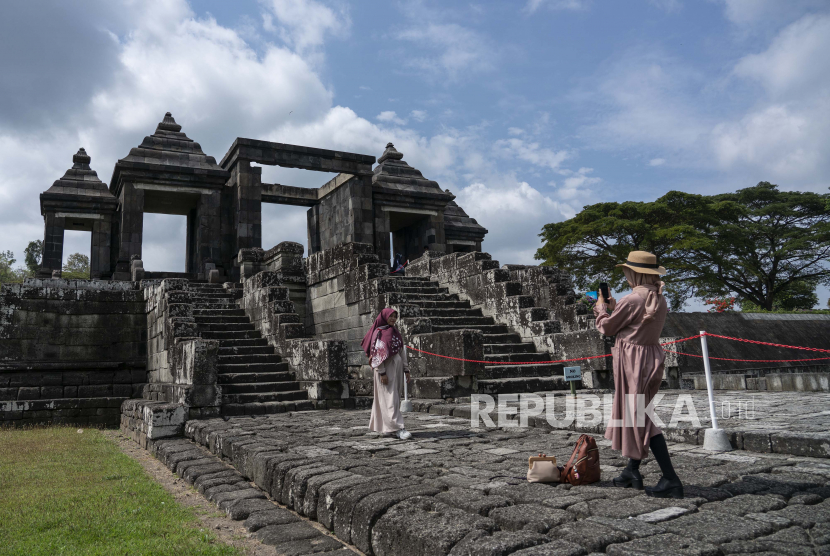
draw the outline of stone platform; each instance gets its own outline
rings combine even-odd
[[[814,392],[773,392],[715,391],[715,409],[719,427],[727,431],[733,448],[765,453],[777,453],[798,456],[830,458],[830,394]],[[712,427],[707,392],[694,390],[661,390],[662,399],[655,406],[655,414],[666,424],[662,427],[668,440],[703,446],[704,431]],[[584,405],[584,419],[560,428],[602,435],[605,430],[605,422],[590,417],[593,410],[609,416],[613,395],[610,390],[579,391],[578,403]],[[471,407],[469,399],[460,399],[452,403],[442,400],[413,400],[414,410],[470,419]],[[502,397],[505,407],[496,406],[488,415],[498,424],[498,411],[506,413],[507,419],[515,421],[520,413],[518,401],[507,401]],[[561,419],[565,416],[567,394],[561,392],[553,394],[555,418]],[[692,414],[686,403],[678,403],[680,397],[694,406],[694,412],[699,420],[699,427],[684,419],[672,424],[672,415],[676,407],[683,407],[677,416],[682,419]],[[527,426],[552,429],[543,410],[540,415],[527,417]],[[538,392],[537,396],[543,398],[550,393]]]
[[[830,470],[827,460],[747,451],[713,454],[691,444],[670,443],[676,468],[686,487],[685,500],[655,500],[633,490],[611,488],[610,481],[627,461],[600,439],[602,482],[587,486],[527,484],[525,477],[528,456],[543,452],[566,461],[580,433],[568,430],[471,428],[469,419],[431,413],[410,413],[405,418],[413,439],[405,442],[368,432],[368,411],[317,411],[187,422],[185,433],[190,440],[157,440],[151,449],[175,471],[177,467],[208,496],[223,500],[227,512],[245,521],[257,535],[275,540],[287,518],[259,501],[264,495],[333,532],[336,537],[367,554],[387,555],[450,554],[488,555],[683,554],[824,554],[830,551]],[[660,471],[651,457],[641,465],[647,484],[655,483]],[[220,457],[235,468],[235,473],[216,465]],[[344,550],[333,543],[320,550]],[[447,404],[435,404],[430,410],[444,409]]]

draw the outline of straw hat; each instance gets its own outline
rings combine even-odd
[[[618,267],[626,267],[636,272],[646,274],[663,275],[667,272],[665,268],[657,264],[657,259],[654,254],[643,251],[633,251],[629,253],[626,263],[615,265]]]

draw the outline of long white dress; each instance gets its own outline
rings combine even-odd
[[[409,370],[405,346],[398,353],[385,359],[373,372],[374,396],[369,426],[370,431],[385,433],[394,433],[404,428],[404,422],[400,410],[400,392],[403,386],[404,372]],[[379,373],[385,372],[388,377],[387,385],[382,384]]]

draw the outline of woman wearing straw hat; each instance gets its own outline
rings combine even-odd
[[[613,480],[615,486],[643,489],[643,478],[639,471],[640,461],[646,457],[650,448],[662,471],[662,477],[655,487],[646,487],[648,496],[683,498],[683,486],[674,470],[662,431],[643,413],[659,389],[663,376],[665,354],[658,341],[669,309],[662,293],[664,284],[659,278],[666,273],[665,268],[657,264],[656,255],[642,251],[634,251],[629,254],[626,263],[620,265],[633,292],[618,302],[611,296],[606,304],[601,294],[594,309],[597,329],[606,336],[616,336],[616,342],[612,351],[615,388],[611,420],[604,437],[612,442],[612,448],[630,459],[622,474]]]

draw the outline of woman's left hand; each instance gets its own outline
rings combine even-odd
[[[409,372],[405,372],[405,379],[407,383],[411,383],[411,375]]]

